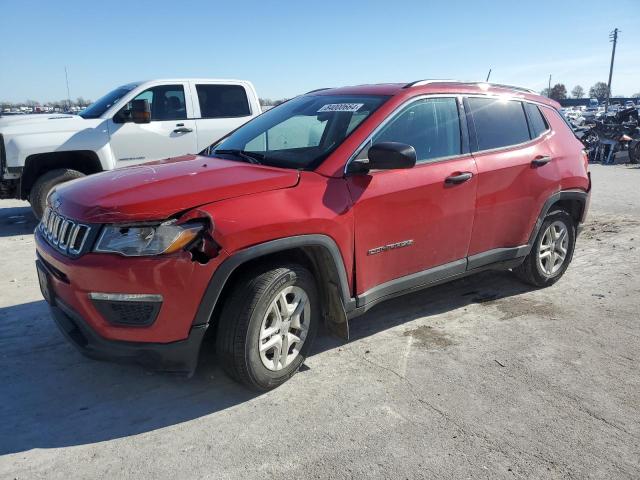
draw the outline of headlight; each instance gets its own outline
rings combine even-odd
[[[174,220],[153,226],[137,225],[127,226],[105,226],[95,248],[95,252],[116,253],[126,256],[149,256],[172,253],[188,245],[205,226],[201,223],[189,223],[181,225],[176,225]]]

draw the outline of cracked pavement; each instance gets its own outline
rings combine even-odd
[[[0,478],[272,478],[506,478],[640,478],[640,188],[640,167],[593,165],[594,188],[590,214],[567,275],[551,288],[536,291],[518,282],[509,272],[489,272],[386,302],[351,323],[352,342],[345,343],[323,334],[301,372],[280,388],[258,396],[226,379],[207,349],[194,379],[148,373],[136,366],[117,365],[85,359],[57,332],[40,295],[34,266],[33,221],[25,202],[0,200],[1,291],[0,304]]]

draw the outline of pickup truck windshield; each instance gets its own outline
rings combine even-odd
[[[80,112],[79,115],[85,119],[98,118],[125,95],[138,86],[138,84],[129,84],[117,88],[102,97]]]
[[[301,169],[314,169],[347,138],[349,134],[389,98],[385,96],[361,95],[306,95],[295,98],[276,107],[255,118],[218,143],[208,149],[208,153],[217,157],[263,164],[279,167]]]

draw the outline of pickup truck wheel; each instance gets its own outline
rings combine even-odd
[[[575,246],[576,232],[574,220],[566,211],[558,210],[552,212],[546,216],[535,240],[531,251],[520,266],[514,269],[514,273],[523,281],[537,287],[544,287],[552,285],[561,278],[571,262]]]
[[[31,189],[29,196],[29,200],[34,214],[38,220],[41,218],[46,207],[47,198],[52,189],[59,184],[86,176],[78,171],[70,169],[56,169],[47,172],[37,178]]]
[[[630,163],[635,164],[636,164],[640,163],[640,139],[635,139],[630,144],[628,152]]]
[[[294,375],[306,358],[316,334],[320,313],[317,290],[313,276],[308,270],[298,265],[288,265],[280,267],[268,267],[243,275],[234,285],[234,290],[223,306],[216,341],[216,350],[220,363],[229,376],[252,389],[260,391],[270,390],[280,385]]]

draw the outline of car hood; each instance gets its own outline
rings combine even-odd
[[[88,120],[76,115],[56,114],[34,114],[30,115],[20,115],[5,117],[0,117],[0,132],[11,134],[32,133],[43,133],[63,131],[79,131],[85,128],[92,126],[96,121]],[[100,119],[97,120],[98,124]]]
[[[283,169],[214,158],[191,155],[104,172],[66,183],[58,187],[49,198],[50,204],[62,214],[71,218],[89,223],[120,223],[125,222],[163,220],[179,212],[202,205],[235,197],[296,186],[300,177],[297,170]]]

